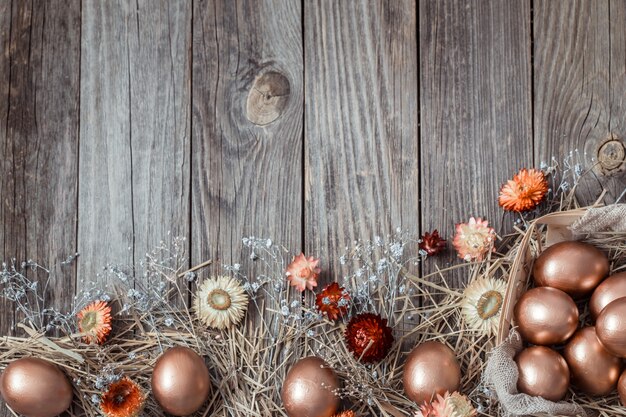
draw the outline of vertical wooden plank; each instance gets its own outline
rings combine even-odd
[[[626,21],[626,2],[618,0],[609,0],[609,19],[608,32],[610,37],[609,48],[610,65],[609,68],[609,88],[610,100],[609,109],[610,113],[609,118],[609,131],[615,133],[623,142],[626,138],[626,119],[623,115],[623,109],[626,108],[626,28],[623,23]]]
[[[0,234],[3,258],[5,260],[13,256],[14,249],[7,247],[6,228],[13,220],[13,205],[8,197],[14,186],[11,180],[12,167],[8,162],[10,155],[9,151],[11,147],[8,138],[8,114],[10,102],[10,62],[11,58],[10,49],[12,10],[11,0],[0,0],[0,122],[0,141],[2,145],[0,157],[2,173],[0,184],[1,199],[0,212],[0,219],[2,223],[2,233]],[[14,317],[13,306],[3,297],[0,301],[0,334],[5,335],[10,333]],[[0,416],[9,416],[9,411],[1,411]]]
[[[60,263],[76,251],[77,171],[79,112],[80,25],[80,3],[76,1],[55,0],[48,2],[12,2],[2,0],[0,4],[0,135],[1,186],[0,193],[2,199],[0,240],[3,250],[3,260],[9,264],[14,257],[18,264],[30,259],[50,268],[54,278],[48,285],[45,302],[50,306],[65,310],[69,309],[73,298],[75,282],[75,268],[61,267]],[[13,306],[3,302],[0,313],[0,335],[11,333],[13,322]],[[46,278],[31,271],[30,277],[38,280]],[[9,415],[8,410],[1,410],[0,415]]]
[[[623,20],[625,7],[623,2],[605,0],[557,2],[539,0],[535,3],[534,20],[535,52],[534,66],[535,78],[534,116],[537,160],[548,162],[553,156],[559,161],[574,151],[574,163],[580,163],[580,171],[592,170],[591,174],[585,174],[578,188],[577,196],[583,204],[594,202],[604,187],[608,192],[607,203],[615,199],[623,192],[626,181],[623,176],[606,177],[601,174],[605,167],[599,164],[598,149],[613,134],[622,141],[611,149],[624,151],[623,143],[626,136],[626,124],[622,112],[626,88],[626,70]]]
[[[186,236],[189,231],[190,116],[190,79],[191,1],[164,1],[113,1],[101,2],[91,1],[83,3],[82,44],[80,181],[79,196],[78,246],[82,256],[79,262],[78,276],[94,279],[103,266],[112,262],[138,266],[146,252],[168,238],[168,234]]]
[[[305,126],[305,247],[307,253],[320,256],[328,270],[319,286],[340,278],[340,256],[355,239],[366,239],[391,233],[398,227],[417,233],[419,228],[419,176],[416,12],[415,1],[386,2],[354,1],[350,2],[306,1],[305,6],[305,77],[306,81]]]
[[[95,279],[97,275],[108,262],[133,264],[133,232],[134,218],[133,214],[130,109],[130,88],[129,65],[130,53],[128,49],[129,27],[134,9],[129,1],[109,1],[105,2],[89,1],[83,4],[82,17],[81,61],[81,118],[79,162],[78,247],[81,256],[78,262],[78,276],[87,280]]]
[[[241,262],[243,272],[249,273],[251,264],[242,251],[242,238],[248,236],[269,237],[293,251],[301,249],[302,219],[302,111],[303,93],[302,88],[301,3],[296,0],[266,0],[258,1],[198,0],[194,2],[193,69],[192,236],[193,264],[208,259],[217,260],[214,272],[224,263]],[[264,104],[256,108],[262,111],[248,111],[247,101],[250,93],[261,94]]]
[[[59,264],[76,253],[76,234],[80,90],[80,25],[81,15],[80,2],[73,0],[53,1],[33,4],[29,66],[32,73],[32,122],[35,129],[28,139],[25,155],[24,173],[28,187],[24,192],[26,220],[26,256],[50,268],[56,281],[50,283],[47,298],[51,305],[66,310],[71,308],[75,285],[75,265],[65,267]],[[28,121],[28,115],[23,120]]]
[[[76,251],[76,213],[80,44],[80,4],[74,0],[37,3],[14,2],[13,6],[3,5],[9,17],[10,38],[9,49],[5,51],[9,64],[2,73],[4,82],[8,87],[8,97],[2,98],[9,104],[1,114],[4,122],[0,133],[2,140],[2,218],[4,226],[0,237],[4,250],[4,260],[15,258],[18,263],[31,259],[51,268]],[[50,283],[47,302],[58,308],[68,308],[72,300],[75,275],[73,269],[60,267],[50,271],[58,276]]]
[[[530,1],[500,2],[482,1],[466,2],[454,0],[419,0],[420,26],[420,88],[421,128],[422,225],[425,232],[437,228],[451,241],[455,223],[468,220],[470,216],[486,217],[498,230],[503,213],[496,202],[500,185],[521,167],[533,166],[532,150],[530,36]],[[452,262],[456,256],[452,248],[447,255],[437,260],[440,266]],[[465,281],[462,271],[458,271],[450,285],[459,285]],[[426,272],[433,269],[434,259],[425,262]]]
[[[141,0],[137,2],[129,34],[131,118],[133,202],[135,265],[162,240],[168,244],[176,236],[189,237],[190,223],[190,203],[191,103],[191,42],[192,6],[190,0],[178,1],[162,0],[158,2],[151,0]]]

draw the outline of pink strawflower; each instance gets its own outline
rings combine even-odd
[[[453,240],[453,245],[458,253],[458,256],[466,261],[478,260],[479,261],[483,259],[485,255],[494,250],[495,230],[488,226],[488,221],[480,218],[471,217],[467,223],[461,223],[456,225],[456,234]]]
[[[444,396],[438,394],[436,399],[430,403],[426,403],[420,407],[420,411],[416,412],[415,417],[472,417],[476,416],[477,412],[467,398],[467,397],[457,392],[451,393],[446,392]]]
[[[293,257],[292,262],[287,266],[286,274],[291,286],[295,287],[300,291],[307,289],[311,290],[317,286],[317,280],[321,270],[318,266],[320,260],[313,257],[307,257],[302,253]]]

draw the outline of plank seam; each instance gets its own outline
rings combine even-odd
[[[135,260],[136,262],[135,253],[135,214],[134,185],[133,162],[132,129],[133,127],[132,104],[132,76],[131,71],[130,48],[128,29],[127,27],[126,39],[127,43],[127,64],[128,86],[128,98],[129,120],[129,145],[130,179],[130,197],[131,219],[131,229],[132,237],[131,241],[132,251],[132,264],[133,272],[135,269]],[[137,30],[139,33],[139,28],[137,25]]]
[[[609,91],[608,89],[609,95],[609,124],[608,122],[609,128],[609,133],[612,132],[613,128],[611,125],[611,117],[613,114],[613,91],[611,88],[611,57],[613,49],[611,46],[611,0],[607,0],[608,26],[609,50],[608,56],[609,54],[608,61],[609,61],[608,66],[608,75]]]
[[[9,26],[8,53],[9,51],[9,85],[7,101],[7,112],[5,134],[6,143],[4,147],[8,147],[9,143],[9,120],[11,105],[12,78],[13,56],[11,49],[13,38],[13,6],[14,2],[12,0],[10,9]],[[6,217],[3,222],[4,245],[3,252],[5,257],[7,255],[6,238],[7,233],[6,228]],[[11,326],[9,330],[13,333],[12,329],[15,324],[16,316],[14,303],[11,303],[13,307],[10,316],[12,320]],[[13,188],[14,204],[14,209],[15,211],[16,192],[16,188],[14,184]],[[12,157],[13,173],[15,171],[14,155],[12,151]]]
[[[535,131],[535,36],[534,32],[535,16],[534,0],[530,0],[530,72],[531,79],[530,81],[531,101],[531,131],[532,157],[532,165],[537,166],[537,159]]]
[[[189,175],[188,184],[189,188],[188,205],[188,259],[189,267],[191,267],[192,260],[193,222],[193,160],[194,138],[194,126],[193,122],[194,100],[193,88],[194,60],[193,48],[194,46],[194,18],[195,0],[191,0],[190,42],[189,57],[190,64],[189,87],[190,104],[189,111],[189,155]],[[187,285],[188,289],[187,300],[187,305],[191,305],[193,283],[188,281]]]
[[[79,232],[80,188],[80,161],[81,135],[81,126],[82,118],[80,117],[82,105],[82,45],[83,3],[79,2],[80,23],[79,32],[79,52],[78,75],[78,115],[76,151],[76,206],[75,229],[75,254],[77,254],[79,249]],[[79,281],[78,272],[78,262],[73,262],[74,276],[74,295],[77,295]]]
[[[305,194],[306,184],[306,112],[306,88],[304,87],[306,84],[306,67],[305,22],[305,9],[304,0],[301,0],[301,39],[302,61],[302,129],[301,136],[302,140],[301,145],[301,161],[302,167],[301,196],[301,240],[300,244],[302,251],[306,253],[306,244],[305,240],[306,236],[306,198]]]

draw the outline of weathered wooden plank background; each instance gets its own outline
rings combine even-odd
[[[137,264],[145,253],[170,234],[188,236],[191,264],[210,258],[228,262],[240,259],[242,235],[268,236],[296,251],[302,250],[323,257],[325,283],[338,273],[338,255],[353,239],[388,233],[399,226],[417,233],[437,228],[449,238],[455,223],[472,215],[483,216],[505,231],[514,217],[503,216],[495,201],[499,186],[518,169],[574,153],[585,169],[598,173],[581,187],[582,196],[592,201],[604,185],[614,200],[625,186],[621,176],[605,177],[596,150],[609,139],[603,150],[609,159],[624,155],[626,79],[626,0],[549,1],[381,0],[236,0],[45,1],[0,0],[0,240],[3,259],[33,259],[52,266],[76,251],[82,255],[52,286],[50,303],[67,308],[82,279],[97,279],[102,266],[111,261]],[[15,319],[12,305],[0,304],[0,334],[9,332]],[[446,265],[455,258],[451,252],[437,261]],[[462,285],[463,277],[458,275],[450,285]]]

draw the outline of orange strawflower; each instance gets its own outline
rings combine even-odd
[[[488,226],[488,221],[480,218],[471,217],[467,223],[461,223],[456,225],[456,234],[453,240],[453,245],[458,252],[458,256],[466,261],[481,260],[491,251],[495,250],[493,246],[495,239],[495,230]]]
[[[316,296],[316,304],[317,308],[321,313],[326,314],[329,319],[334,321],[343,316],[347,313],[350,297],[343,287],[340,287],[337,282],[333,282],[322,290],[322,292]]]
[[[127,377],[111,384],[106,392],[102,396],[100,404],[101,410],[106,417],[136,417],[141,413],[145,405],[146,397],[139,386]]]
[[[353,411],[349,410],[350,411],[344,411],[336,414],[332,417],[356,417],[356,415]]]
[[[542,171],[534,169],[522,169],[515,175],[512,180],[508,180],[501,188],[498,200],[500,206],[506,210],[520,212],[534,209],[544,198],[548,190],[548,184],[545,175]]]
[[[302,253],[293,257],[292,262],[287,266],[286,274],[291,286],[296,287],[299,291],[303,291],[308,288],[310,290],[317,286],[317,281],[319,274],[321,271],[318,265],[320,260],[313,257],[307,257]]]
[[[111,309],[105,301],[94,301],[80,311],[77,315],[79,331],[84,334],[83,337],[85,343],[96,343],[101,344],[105,341],[111,330]]]

